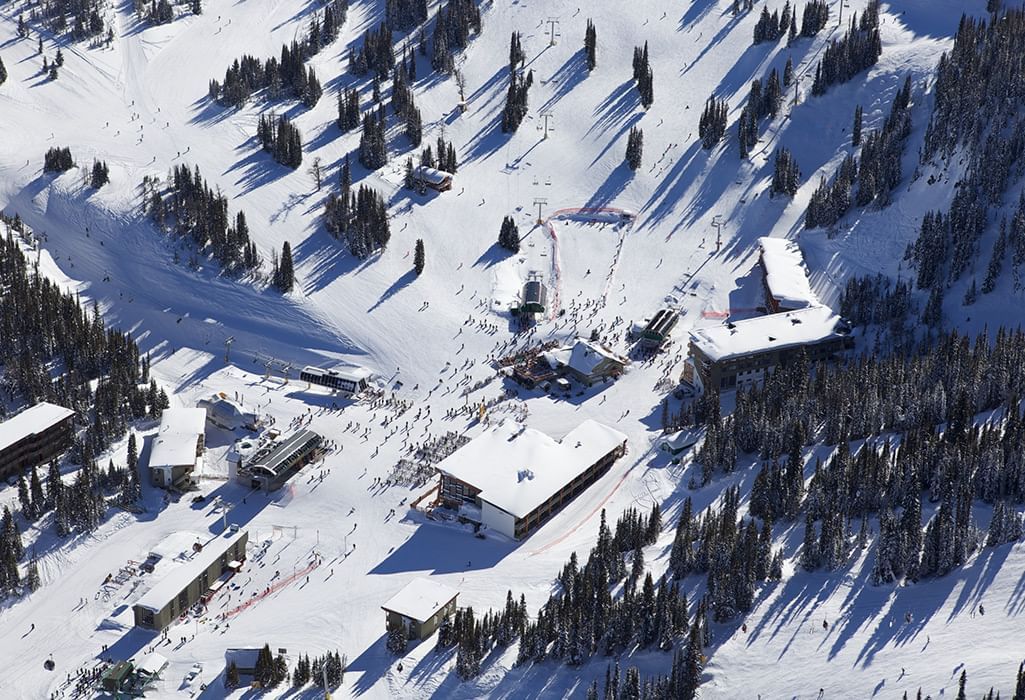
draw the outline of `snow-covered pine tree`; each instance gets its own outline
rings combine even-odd
[[[643,153],[643,131],[638,127],[631,127],[628,136],[626,154],[626,161],[631,170],[635,171],[641,166]]]

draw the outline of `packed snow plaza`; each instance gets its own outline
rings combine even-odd
[[[614,462],[625,454],[627,437],[616,429],[588,419],[557,441],[541,431],[509,421],[493,426],[437,465],[441,477],[441,499],[447,506],[457,509],[468,518],[513,539],[524,539],[607,471]]]

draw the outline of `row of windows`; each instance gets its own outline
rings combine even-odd
[[[300,375],[300,380],[334,389],[354,393],[360,391],[366,388],[366,384],[365,380],[356,381],[349,379],[329,374],[316,374],[303,371]]]

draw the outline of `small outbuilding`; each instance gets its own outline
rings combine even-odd
[[[588,386],[604,380],[617,378],[624,372],[629,361],[596,342],[578,338],[575,342],[569,345],[546,352],[545,357],[551,366],[562,375]]]
[[[700,438],[701,432],[697,430],[685,429],[665,436],[660,440],[659,449],[675,458],[679,457],[689,449],[696,445]]]
[[[159,653],[153,652],[143,658],[138,664],[136,668],[136,674],[143,683],[150,682],[158,679],[169,664],[168,659]]]
[[[170,408],[163,411],[158,432],[153,442],[149,460],[149,469],[153,485],[165,488],[186,488],[191,484],[193,471],[200,465],[205,446],[205,423],[207,415],[203,408]]]
[[[540,273],[534,272],[529,275],[523,289],[521,304],[519,309],[521,313],[542,314],[545,312],[547,301],[547,289]]]
[[[274,430],[256,443],[251,440],[243,440],[235,445],[228,455],[229,473],[235,480],[252,488],[272,491],[279,488],[305,465],[314,460],[321,454],[322,436],[312,430],[302,429],[284,438]]]
[[[197,401],[197,407],[206,411],[206,420],[214,425],[223,429],[232,431],[242,428],[257,430],[259,422],[257,414],[253,412],[245,411],[241,404],[229,398],[223,392],[218,392],[210,397]]]
[[[641,345],[650,349],[659,349],[668,341],[670,333],[679,320],[679,314],[674,310],[666,308],[658,311],[647,323],[641,333],[640,340]]]
[[[100,679],[102,689],[112,693],[116,693],[128,690],[133,679],[133,664],[129,661],[120,661],[103,672]]]
[[[440,192],[451,190],[453,185],[453,178],[451,173],[437,169],[424,166],[419,166],[413,169],[413,181],[415,186],[428,188]]]
[[[445,617],[455,612],[458,591],[450,587],[426,578],[417,578],[408,584],[381,607],[386,613],[386,627],[389,632],[400,627],[405,629],[407,639],[423,640],[436,631]]]

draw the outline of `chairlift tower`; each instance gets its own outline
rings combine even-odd
[[[538,226],[543,224],[542,211],[542,207],[548,204],[547,198],[539,197],[534,197],[534,204],[538,209],[538,214],[536,222]]]
[[[225,346],[225,362],[227,365],[230,361],[230,350],[231,346],[235,340],[233,336],[230,336],[224,340]]]
[[[554,120],[554,116],[549,110],[542,110],[539,115],[541,120],[543,120],[543,124],[539,124],[537,128],[539,131],[543,130],[544,134],[542,139],[547,139],[550,131],[554,131],[554,127],[550,124]]]
[[[715,228],[717,233],[716,242],[716,251],[718,252],[721,248],[721,228],[724,226],[724,222],[720,221],[721,215],[717,213],[713,218],[711,225]]]
[[[549,33],[550,41],[549,46],[555,46],[556,42],[556,38],[562,36],[557,30],[560,22],[557,17],[550,17],[546,20],[549,27]]]

